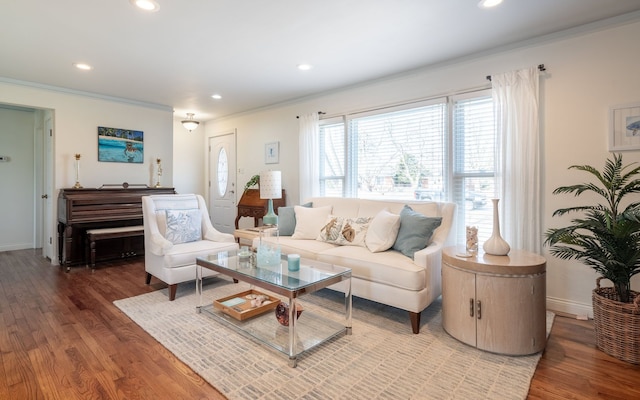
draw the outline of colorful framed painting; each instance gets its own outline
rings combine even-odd
[[[610,126],[609,151],[640,150],[640,103],[634,103],[615,106],[611,107],[610,112]]]
[[[143,135],[143,131],[139,131],[126,129],[105,127],[98,127],[98,161],[109,162],[136,163],[143,163],[144,159],[143,154],[144,148]]]

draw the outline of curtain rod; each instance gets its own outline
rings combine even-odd
[[[540,64],[538,65],[538,69],[541,73],[542,72],[546,71],[546,68],[544,64]],[[490,81],[492,80],[491,75],[487,75],[486,78],[489,82]]]
[[[327,112],[318,111],[318,114],[321,115],[325,115],[326,113]],[[296,116],[297,119],[301,118],[299,117],[301,116]]]

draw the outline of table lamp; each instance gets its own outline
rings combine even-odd
[[[282,196],[281,175],[281,171],[265,171],[260,174],[260,179],[259,183],[260,187],[260,199],[268,199],[268,212],[263,218],[263,225],[278,225],[278,216],[274,213],[273,206],[273,199],[280,199]]]

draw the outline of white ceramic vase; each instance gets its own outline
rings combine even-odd
[[[508,243],[501,237],[499,220],[499,216],[498,205],[499,199],[492,199],[493,205],[493,228],[491,237],[483,244],[483,249],[486,254],[501,256],[507,255],[510,251],[510,247]]]

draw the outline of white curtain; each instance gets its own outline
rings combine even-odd
[[[496,109],[497,133],[497,194],[500,199],[501,234],[513,249],[521,249],[540,254],[542,249],[541,215],[540,211],[541,203],[541,158],[540,154],[541,140],[539,129],[539,74],[537,68],[533,68],[492,75],[492,92]]]
[[[300,203],[311,197],[319,196],[319,116],[317,112],[299,116],[299,189]]]

